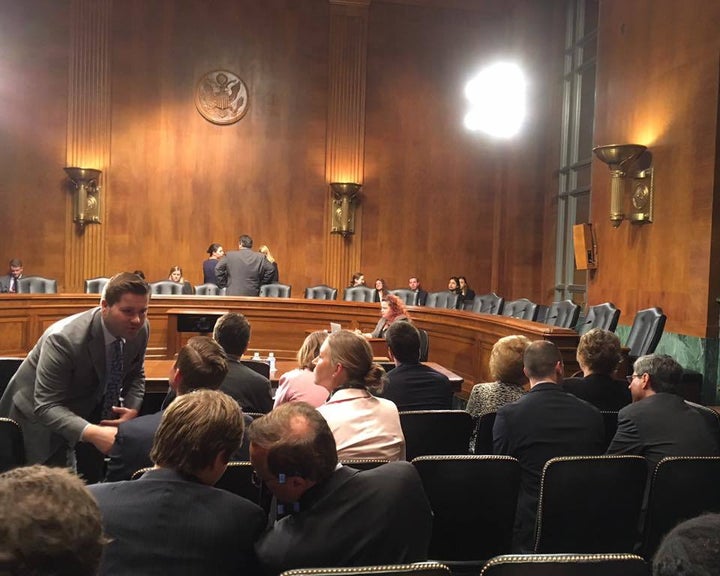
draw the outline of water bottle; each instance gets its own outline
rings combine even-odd
[[[274,352],[269,352],[269,354],[267,360],[269,364],[271,373],[275,371],[276,369],[276,360],[274,354]]]
[[[257,351],[253,354],[252,360],[257,361],[261,361],[260,353]]]

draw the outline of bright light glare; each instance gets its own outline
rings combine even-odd
[[[465,94],[472,106],[464,119],[464,126],[471,131],[481,131],[494,136],[506,138],[511,137],[518,133],[525,118],[526,110],[526,84],[524,76],[521,70],[517,65],[508,63],[497,63],[484,69],[474,78],[468,82],[465,88]]]

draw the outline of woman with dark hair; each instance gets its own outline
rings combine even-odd
[[[207,248],[206,253],[210,255],[203,263],[203,283],[217,284],[215,269],[218,262],[225,254],[222,246],[217,243],[213,243]]]
[[[191,295],[195,293],[195,291],[191,283],[184,281],[182,269],[180,266],[172,266],[169,272],[168,280],[178,283],[182,284],[182,294],[186,294]]]
[[[463,309],[466,303],[471,304],[475,297],[475,293],[468,285],[466,277],[460,276],[458,280],[460,291],[460,295],[458,301],[458,308]]]
[[[373,331],[369,333],[363,333],[357,329],[356,333],[367,338],[384,338],[387,330],[395,321],[410,321],[404,304],[402,300],[393,294],[388,293],[385,298],[381,303],[381,317]]]
[[[365,339],[346,329],[329,335],[321,347],[319,355],[315,362],[315,382],[330,392],[330,398],[318,410],[326,420],[335,438],[339,458],[343,460],[355,458],[373,458],[395,460],[405,460],[405,442],[396,405],[391,401],[373,396],[371,390],[378,391],[382,388],[383,368],[373,362],[371,347]]]
[[[351,281],[349,285],[349,287],[365,286],[365,281],[364,274],[361,272],[357,272],[352,275]]]
[[[274,409],[284,403],[301,401],[306,402],[316,408],[324,404],[328,396],[328,391],[315,383],[314,371],[314,360],[318,355],[322,344],[327,337],[327,331],[315,331],[307,336],[297,354],[298,367],[280,376],[279,383],[275,397]]]
[[[382,302],[385,298],[389,292],[386,286],[385,280],[381,278],[377,278],[375,282],[374,292],[373,299],[374,302]]]
[[[448,291],[452,294],[456,294],[458,297],[457,301],[456,308],[462,308],[462,300],[463,298],[460,286],[460,282],[459,277],[451,276],[448,282]]]

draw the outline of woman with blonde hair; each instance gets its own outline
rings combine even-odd
[[[328,336],[321,348],[315,363],[315,382],[330,392],[330,398],[318,409],[328,423],[334,435],[339,459],[370,458],[397,460],[405,460],[405,442],[396,405],[391,401],[373,396],[370,390],[379,391],[382,387],[382,379],[385,373],[381,366],[374,363],[370,346],[364,338],[347,330],[342,330]]]
[[[267,245],[263,245],[259,247],[259,252],[263,254],[269,263],[273,266],[274,272],[269,283],[279,283],[279,274],[277,261],[275,259],[272,255]]]
[[[314,360],[318,355],[322,344],[327,337],[327,331],[315,331],[307,336],[297,354],[298,367],[280,376],[273,408],[276,408],[282,404],[290,402],[304,401],[316,408],[324,404],[328,396],[328,391],[323,387],[315,384],[314,367]]]

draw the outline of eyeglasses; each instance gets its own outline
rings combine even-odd
[[[636,378],[638,378],[642,375],[635,374],[630,375],[626,376],[626,379],[628,383],[632,383],[632,381]]]

